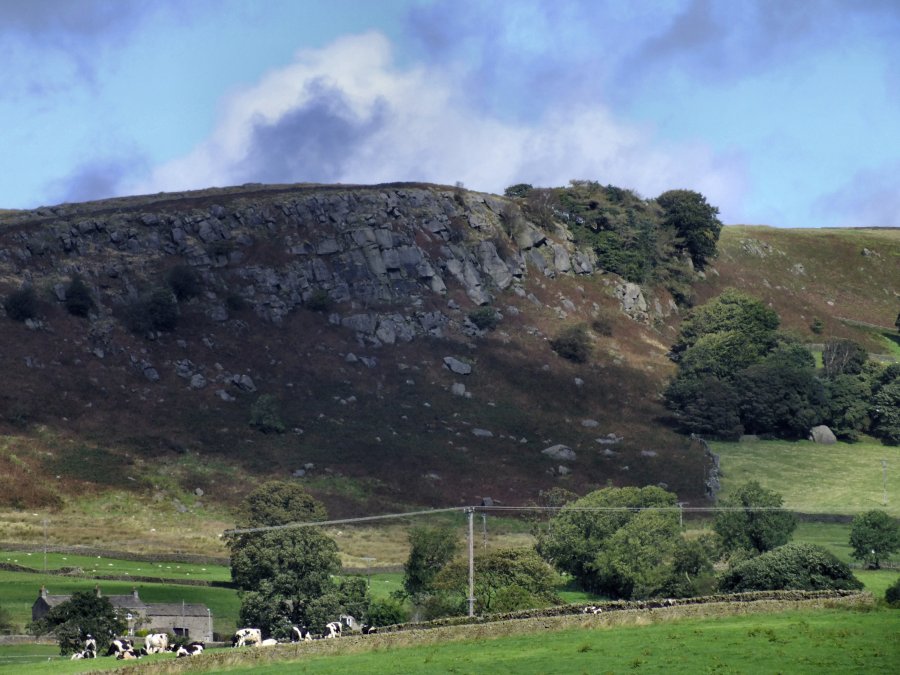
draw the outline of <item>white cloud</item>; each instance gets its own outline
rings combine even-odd
[[[220,119],[212,135],[187,155],[155,169],[148,180],[128,187],[128,192],[152,192],[254,182],[324,182],[369,183],[412,180],[452,184],[459,180],[472,189],[501,193],[505,186],[522,181],[544,186],[563,185],[573,178],[593,179],[637,190],[648,197],[672,188],[696,188],[722,209],[724,219],[737,212],[747,187],[740,158],[717,156],[703,143],[663,145],[649,129],[617,120],[608,109],[597,105],[573,107],[564,101],[535,100],[534,105],[544,113],[527,122],[504,121],[470,105],[464,81],[435,65],[400,70],[393,65],[390,42],[377,32],[342,38],[322,49],[300,51],[293,63],[267,74],[258,84],[224,99]]]

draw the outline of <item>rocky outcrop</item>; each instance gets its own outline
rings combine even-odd
[[[180,260],[199,272],[206,292],[199,300],[214,321],[228,320],[227,299],[238,298],[263,318],[277,324],[297,308],[314,301],[332,307],[331,321],[354,330],[366,343],[389,344],[410,340],[419,335],[440,335],[447,318],[439,311],[423,309],[423,299],[461,288],[473,305],[484,305],[531,272],[549,276],[594,272],[594,252],[577,250],[565,237],[555,240],[517,212],[515,230],[508,235],[500,221],[518,206],[499,197],[430,186],[395,185],[364,188],[314,187],[234,189],[177,195],[178,199],[132,198],[43,209],[19,216],[14,227],[2,233],[0,271],[5,279],[47,277],[62,292],[59,279],[77,271],[84,277],[99,301],[101,315],[135,300],[143,288],[160,283],[162,270]],[[397,312],[360,312],[358,307],[397,306]]]

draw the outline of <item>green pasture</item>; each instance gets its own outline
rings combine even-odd
[[[80,568],[86,576],[99,575],[122,575],[152,577],[175,580],[186,579],[209,581],[230,581],[230,568],[220,565],[206,565],[178,562],[159,563],[148,561],[134,561],[103,557],[49,552],[45,555],[42,551],[0,551],[0,562],[12,563],[38,570],[43,570],[46,559],[46,570],[56,570],[64,568]]]
[[[258,652],[236,653],[232,650],[213,650],[191,662],[193,671],[266,674],[287,673],[334,673],[363,672],[370,675],[404,673],[514,673],[518,675],[553,673],[622,673],[635,671],[662,673],[894,673],[900,654],[900,611],[883,608],[837,608],[794,610],[776,612],[727,615],[712,610],[708,616],[666,619],[642,616],[623,618],[624,624],[610,624],[587,619],[574,627],[544,629],[541,621],[524,630],[501,623],[466,633],[448,634],[443,642],[427,633],[385,635],[330,644],[337,653],[296,657],[296,648],[274,648],[264,656]],[[15,646],[0,650],[0,669],[20,673],[64,673],[113,668],[123,664],[110,659],[75,662],[60,659],[52,646]],[[140,665],[155,673],[151,664],[172,660],[172,655],[147,656]],[[227,661],[215,658],[216,653],[226,652]],[[283,649],[284,660],[272,662]],[[227,665],[234,658],[241,658],[243,663]]]
[[[764,486],[781,494],[786,508],[806,513],[854,514],[873,509],[881,509],[896,517],[900,517],[900,448],[867,442],[821,445],[806,441],[753,441],[740,443],[710,442],[712,450],[721,456],[721,497],[727,496],[732,487],[754,479]],[[887,461],[887,481],[883,481],[882,459]]]
[[[235,590],[226,588],[155,583],[98,580],[91,578],[60,576],[38,573],[25,573],[0,570],[0,605],[10,612],[12,621],[22,627],[31,620],[31,607],[38,596],[41,585],[46,586],[50,594],[66,595],[77,591],[92,590],[97,584],[105,595],[129,594],[136,587],[141,599],[149,603],[202,603],[210,607],[214,620],[214,631],[228,634],[234,630],[240,604]]]

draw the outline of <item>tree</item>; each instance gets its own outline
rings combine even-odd
[[[69,599],[50,609],[45,616],[31,624],[30,628],[34,634],[40,635],[52,632],[58,639],[62,655],[83,649],[85,635],[90,634],[96,639],[99,650],[105,649],[113,638],[124,633],[128,627],[124,618],[120,617],[108,598],[99,596],[95,591],[77,591]]]
[[[900,445],[900,378],[891,382],[879,385],[874,391],[870,413],[872,421],[871,428],[871,433],[889,445]]]
[[[699,378],[695,377],[677,376],[669,385],[664,394],[666,404],[673,412],[675,420],[682,431],[729,440],[737,440],[743,433],[739,409],[740,399],[733,386],[728,382],[713,376]]]
[[[736,377],[735,388],[741,392],[740,417],[746,433],[767,434],[790,438],[805,438],[811,428],[821,422],[825,400],[823,385],[815,376],[811,368],[799,368],[783,362],[777,358],[769,358],[747,368]]]
[[[855,341],[847,339],[831,339],[825,342],[822,355],[824,372],[827,377],[831,378],[841,375],[853,375],[861,373],[868,358],[868,352]]]
[[[718,219],[719,209],[707,203],[703,194],[689,190],[670,190],[657,197],[656,201],[663,210],[663,225],[676,231],[681,239],[695,266],[699,269],[703,269],[708,261],[716,256],[716,247],[723,223]]]
[[[856,441],[860,433],[868,430],[870,424],[869,411],[872,395],[871,385],[867,379],[856,375],[839,374],[824,381],[825,404],[823,410],[823,420],[832,430],[838,438],[848,441]]]
[[[477,555],[475,559],[475,608],[478,613],[503,612],[546,606],[561,602],[554,589],[559,577],[550,566],[532,549],[504,548]],[[468,560],[456,559],[445,566],[435,578],[433,584],[435,590],[457,596],[453,606],[463,606],[468,593]]]
[[[76,274],[71,280],[65,289],[65,305],[69,313],[75,316],[82,317],[86,317],[95,305],[93,298],[87,285],[81,276]]]
[[[551,519],[547,531],[538,534],[537,550],[542,557],[561,571],[571,574],[583,589],[593,592],[619,593],[628,586],[620,580],[621,566],[613,559],[598,562],[598,556],[610,542],[619,530],[625,527],[641,513],[640,509],[656,507],[675,507],[677,496],[655,486],[643,487],[606,488],[592,492],[578,500],[565,505],[556,516]],[[664,526],[654,520],[651,524],[659,530],[668,533]],[[659,541],[657,546],[667,546],[667,542]],[[633,532],[630,528],[623,537]],[[677,520],[673,510],[671,515]]]
[[[416,599],[429,592],[433,581],[438,572],[454,558],[459,545],[456,533],[450,527],[436,527],[422,526],[412,528],[409,533],[410,552],[404,567],[403,587],[406,593]]]
[[[678,362],[681,355],[690,348],[704,335],[734,331],[744,335],[756,353],[761,356],[768,352],[776,343],[776,330],[781,322],[776,312],[768,307],[761,301],[735,289],[730,288],[723,291],[719,296],[692,310],[682,324],[679,332],[679,336],[672,348],[672,358]]]
[[[877,510],[871,510],[855,516],[851,525],[850,544],[853,549],[852,556],[856,559],[875,569],[879,569],[881,560],[888,557],[900,549],[900,524],[883,511]]]
[[[673,573],[672,562],[675,548],[680,539],[679,517],[675,511],[639,511],[609,537],[595,557],[591,565],[595,591],[616,598],[645,598],[659,595]]]
[[[746,551],[756,555],[785,544],[790,540],[797,523],[796,517],[790,512],[782,510],[783,498],[777,493],[762,487],[757,481],[751,481],[740,486],[730,495],[721,500],[720,504],[725,510],[718,511],[714,523],[714,530],[720,537],[723,550],[727,552]]]
[[[326,520],[327,514],[324,505],[306,492],[299,483],[284,481],[269,481],[258,487],[245,498],[241,512],[241,522],[245,527],[266,526],[276,526],[291,523]]]
[[[821,546],[805,543],[791,543],[767,552],[757,557],[739,563],[724,573],[720,580],[720,590],[727,592],[741,592],[771,590],[824,590],[839,589],[854,590],[863,588],[862,583],[854,577],[848,566]]]
[[[293,622],[314,626],[313,620],[322,618],[313,611],[322,604],[322,598],[335,599],[331,604],[339,608],[343,598],[337,592],[330,577],[340,571],[340,561],[336,543],[316,527],[291,527],[282,529],[247,532],[230,535],[228,542],[231,555],[231,579],[241,591],[241,616],[270,634],[278,634]],[[247,529],[265,526],[321,519],[325,517],[325,508],[293,484],[268,483],[255,491],[245,501],[241,520]]]

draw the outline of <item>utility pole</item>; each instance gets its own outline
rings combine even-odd
[[[883,472],[883,506],[887,506],[887,490],[886,486],[887,478],[887,462],[886,458],[881,460]]]
[[[468,617],[474,617],[474,523],[474,508],[471,507],[465,510],[468,516],[468,583],[469,587],[468,594]]]
[[[45,517],[42,522],[43,524],[44,545],[43,548],[43,570],[46,574],[47,568],[47,548],[48,544],[47,539],[47,529],[48,521]]]
[[[486,519],[486,513],[482,512],[483,530],[483,549],[486,553],[487,546],[487,542]]]

